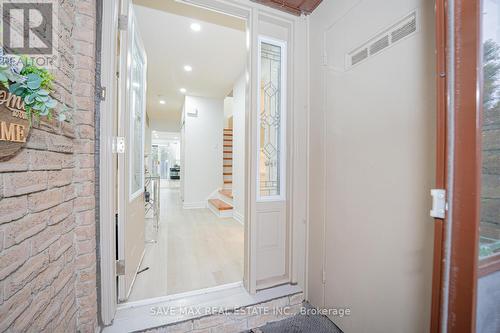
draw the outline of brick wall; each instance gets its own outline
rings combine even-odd
[[[58,68],[53,70],[56,77],[56,90],[54,97],[74,110],[72,122],[62,124],[56,121],[43,121],[32,129],[25,148],[9,160],[0,162],[0,331],[19,332],[26,330],[40,332],[94,332],[97,325],[96,282],[96,240],[95,236],[94,153],[95,0],[59,0],[58,14],[59,22]]]

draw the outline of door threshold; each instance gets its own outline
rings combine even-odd
[[[219,291],[227,290],[244,286],[242,282],[235,282],[222,285],[201,289],[164,296],[149,298],[142,300],[121,303],[117,305],[117,310],[130,308],[142,306],[147,305],[155,305],[158,303],[162,303],[171,301],[179,299],[183,299],[200,295],[212,293]]]
[[[249,306],[300,293],[302,289],[296,285],[287,284],[259,291],[253,295],[249,294],[240,282],[221,286],[168,296],[155,298],[119,305],[112,324],[103,328],[102,333],[127,332],[134,332],[175,324],[211,315],[207,311],[236,309]]]

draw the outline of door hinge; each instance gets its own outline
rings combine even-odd
[[[322,283],[325,284],[326,282],[326,271],[327,270],[323,269],[322,274]]]
[[[432,208],[430,212],[430,216],[434,218],[438,218],[443,219],[445,218],[446,210],[447,210],[446,195],[446,190],[442,189],[431,189],[432,203]]]
[[[118,29],[121,30],[127,30],[128,26],[128,15],[120,15],[118,19]]]
[[[116,275],[125,275],[125,262],[122,258],[121,260],[116,260]]]
[[[113,153],[121,154],[125,153],[125,138],[123,137],[114,137],[113,140],[113,150],[112,148]]]
[[[100,99],[101,101],[105,101],[106,99],[106,87],[102,87],[101,85],[100,92]]]

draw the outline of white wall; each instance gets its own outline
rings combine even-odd
[[[151,155],[152,135],[152,131],[149,116],[146,116],[145,127],[145,140],[144,145],[145,170],[149,171],[151,172],[150,168],[151,166]]]
[[[225,128],[229,128],[229,118],[233,116],[234,100],[234,98],[229,96],[224,99],[224,126]]]
[[[184,169],[182,186],[184,187],[183,192],[184,208],[201,208],[206,206],[207,198],[222,185],[222,160],[223,152],[222,148],[223,136],[224,106],[223,99],[214,99],[190,96],[186,96],[184,109],[185,115],[185,121],[182,146],[184,158],[182,168]]]
[[[323,2],[310,17],[310,148],[308,288],[308,298],[313,305],[328,308],[349,307],[352,314],[348,317],[331,317],[344,332],[424,332],[429,330],[432,267],[433,221],[429,216],[430,202],[429,193],[434,181],[435,114],[434,31],[433,2],[421,0],[383,0],[363,1],[338,0]],[[345,55],[416,8],[420,10],[420,31],[373,56],[349,70],[345,70]]]
[[[175,111],[168,111],[166,110],[164,114],[160,117],[156,116],[150,118],[150,125],[152,130],[164,132],[180,132],[181,114],[183,110]]]
[[[233,187],[233,196],[234,214],[237,219],[241,220],[244,218],[245,208],[245,114],[246,92],[246,80],[245,75],[242,75],[235,84],[233,91],[232,115],[233,117]]]

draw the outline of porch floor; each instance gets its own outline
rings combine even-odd
[[[317,315],[299,314],[292,317],[279,321],[270,323],[264,326],[247,331],[244,333],[344,333],[337,326],[324,315]],[[307,309],[312,309],[312,306],[305,302],[303,306]]]

